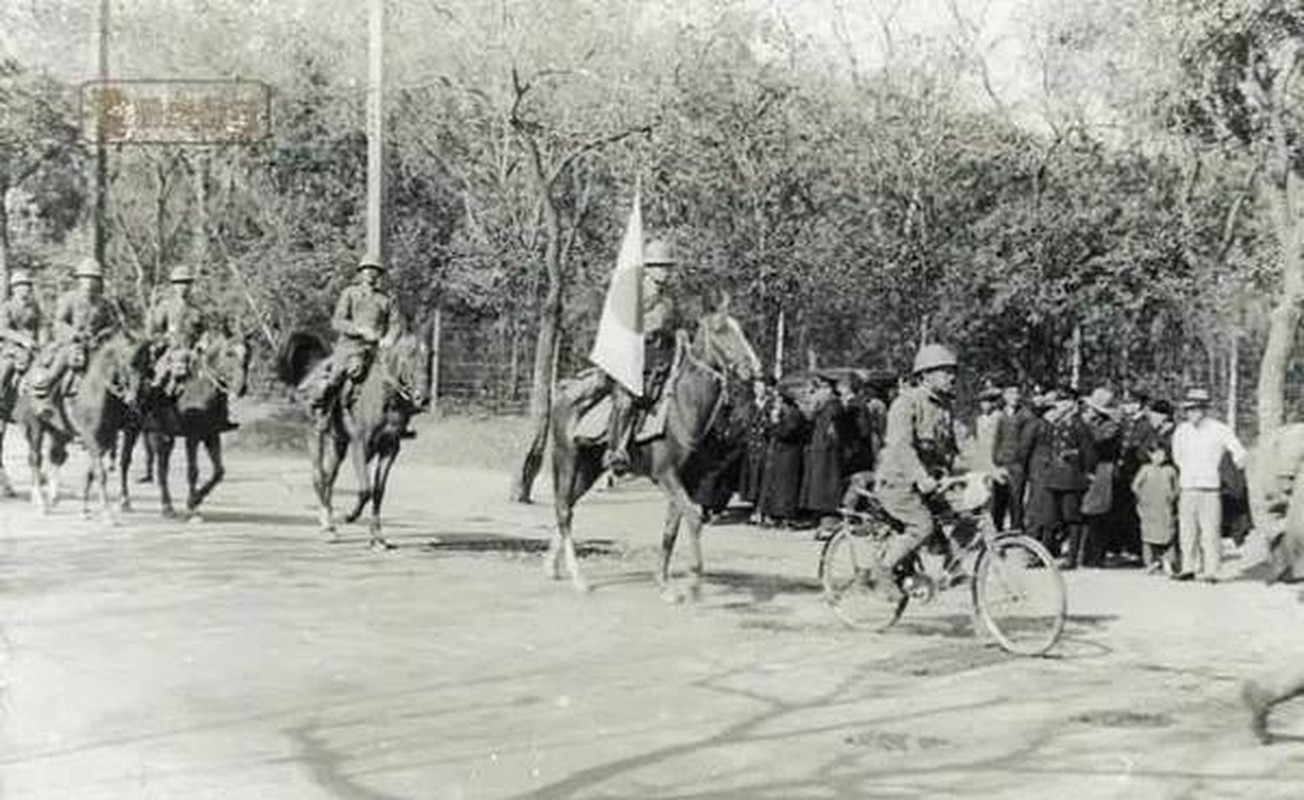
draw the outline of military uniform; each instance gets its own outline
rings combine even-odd
[[[677,303],[661,281],[647,273],[640,289],[640,329],[644,338],[643,397],[637,397],[619,381],[610,380],[612,404],[608,433],[608,450],[603,463],[619,473],[628,466],[627,448],[637,410],[655,404],[673,367],[677,346],[677,333],[683,322]],[[665,243],[649,242],[645,250],[644,267],[663,268],[675,264]]]
[[[340,388],[346,377],[352,385],[360,384],[365,377],[379,345],[393,334],[397,314],[394,300],[377,287],[360,282],[347,287],[341,295],[332,318],[332,327],[339,337],[331,357],[320,374],[320,381],[310,395],[314,408],[325,408],[336,389]],[[378,263],[364,260],[359,269],[381,269]]]
[[[29,294],[22,298],[11,296],[0,304],[0,392],[7,395],[16,380],[24,375],[31,366],[36,348],[39,342],[42,319],[41,311],[34,295]],[[31,275],[16,271],[11,277],[9,286],[31,285]]]
[[[901,534],[891,539],[884,552],[869,565],[872,581],[894,602],[904,595],[894,579],[894,569],[913,553],[934,531],[933,504],[940,501],[931,493],[936,480],[950,472],[958,451],[949,395],[929,386],[926,379],[920,385],[903,390],[889,408],[884,445],[876,473],[875,495],[884,510],[902,525]],[[941,345],[924,345],[916,356],[914,370],[916,377],[937,370],[954,370],[957,364],[955,354]]]
[[[191,300],[181,294],[172,294],[152,309],[147,322],[147,336],[154,340],[158,357],[154,365],[154,386],[164,388],[165,394],[172,396],[179,392],[182,384],[192,371],[204,335],[204,324],[201,312]],[[181,267],[174,270],[170,279],[173,284],[189,284],[193,279],[189,270]]]
[[[53,324],[52,345],[32,382],[33,392],[38,399],[47,397],[66,375],[68,379],[64,394],[70,394],[75,377],[84,371],[90,355],[116,331],[117,323],[109,303],[103,296],[87,294],[77,288],[63,293],[57,301]],[[98,263],[89,260],[79,267],[76,276],[80,278],[103,278]]]
[[[876,474],[876,496],[886,511],[905,526],[903,537],[911,552],[932,533],[934,525],[933,513],[920,487],[949,472],[957,451],[950,400],[924,387],[911,387],[900,394],[889,408],[885,443]],[[900,549],[908,550],[904,542]]]

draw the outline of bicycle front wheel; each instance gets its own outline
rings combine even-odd
[[[1066,615],[1066,592],[1062,575],[1050,554],[1040,543],[1027,536],[1018,535],[998,538],[988,544],[981,553],[975,566],[973,597],[976,610],[986,627],[1006,651],[1021,655],[1043,655],[1056,644],[1063,631]]]
[[[896,603],[891,602],[870,583],[868,567],[872,554],[870,548],[882,545],[873,536],[852,534],[850,526],[844,524],[826,541],[820,558],[819,575],[824,593],[824,600],[843,623],[852,629],[881,631],[891,626],[899,619],[907,604],[908,598]]]

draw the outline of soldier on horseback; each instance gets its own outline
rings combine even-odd
[[[153,371],[153,386],[162,390],[164,396],[173,399],[180,393],[182,386],[191,373],[197,360],[203,341],[204,325],[201,313],[192,300],[193,273],[187,266],[177,266],[170,274],[171,291],[168,297],[155,305],[147,319],[147,335],[152,341],[156,358]]]
[[[40,366],[31,377],[31,390],[35,411],[56,426],[66,428],[56,411],[56,402],[76,393],[77,380],[85,370],[91,354],[117,331],[117,321],[109,303],[103,293],[103,270],[96,258],[85,258],[73,273],[79,284],[59,297],[53,322],[52,346]]]
[[[9,277],[9,296],[0,306],[0,398],[11,398],[18,382],[32,365],[35,352],[39,342],[42,319],[41,310],[32,290],[32,276],[24,270],[15,270]]]
[[[608,448],[603,458],[603,466],[620,475],[629,469],[628,447],[638,412],[653,408],[658,400],[675,359],[678,329],[682,326],[681,314],[666,284],[670,270],[676,263],[667,244],[654,239],[646,245],[643,252],[643,278],[639,287],[641,325],[644,353],[643,393],[638,397],[624,384],[608,375],[612,402],[608,431]]]
[[[392,343],[400,332],[396,322],[397,309],[393,299],[378,285],[383,269],[378,259],[365,257],[360,263],[357,281],[344,290],[337,304],[332,320],[332,327],[339,337],[333,352],[318,374],[317,383],[308,390],[311,406],[316,411],[323,412],[329,409],[334,398],[339,395],[342,406],[348,407],[354,388],[364,381],[379,347]],[[319,428],[328,424],[329,415],[321,412],[317,416]]]

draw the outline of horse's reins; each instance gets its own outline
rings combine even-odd
[[[705,424],[702,429],[700,436],[705,436],[714,426],[727,399],[728,376],[721,370],[715,367],[693,352],[693,345],[684,345],[681,339],[678,344],[683,359],[706,373],[720,385],[720,390]],[[675,384],[679,381],[683,371],[677,371],[675,377]],[[696,439],[687,443],[691,446],[696,445]]]

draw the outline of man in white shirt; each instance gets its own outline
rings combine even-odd
[[[1175,577],[1182,580],[1197,577],[1208,582],[1216,582],[1221,562],[1220,538],[1222,521],[1219,468],[1224,453],[1229,454],[1238,467],[1244,467],[1246,450],[1228,426],[1207,415],[1210,397],[1206,390],[1197,388],[1189,390],[1183,404],[1186,420],[1175,429],[1172,441],[1173,461],[1179,472],[1179,544],[1181,552],[1181,571]]]

